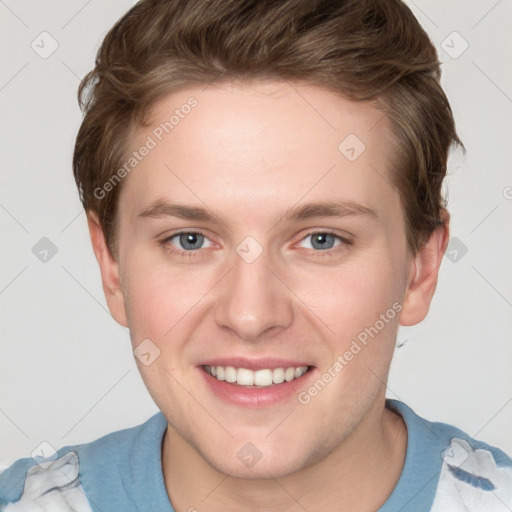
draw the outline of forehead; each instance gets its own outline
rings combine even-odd
[[[126,157],[146,146],[150,148],[128,174],[122,195],[129,198],[129,203],[139,209],[157,199],[170,198],[198,205],[206,202],[216,210],[233,208],[233,212],[247,211],[251,205],[261,209],[263,202],[268,209],[275,202],[288,206],[306,196],[310,200],[326,199],[357,200],[367,206],[371,203],[384,205],[392,199],[396,200],[395,192],[388,183],[394,144],[388,120],[382,112],[369,103],[353,102],[318,87],[281,82],[254,82],[240,84],[228,83],[189,88],[170,94],[154,106],[149,126],[136,129],[130,139]]]

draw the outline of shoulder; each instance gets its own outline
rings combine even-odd
[[[415,476],[420,478],[422,473],[435,476],[433,489],[435,489],[431,511],[436,512],[446,510],[456,511],[470,510],[474,512],[488,512],[509,511],[512,504],[512,459],[501,449],[474,438],[455,426],[439,422],[432,422],[420,417],[406,405],[394,400],[388,400],[387,405],[401,414],[407,426],[408,434],[407,457],[409,461],[408,469],[420,473]]]
[[[86,496],[90,498],[90,494],[100,494],[106,490],[110,493],[123,490],[127,476],[124,471],[130,473],[133,465],[141,462],[133,459],[143,457],[146,448],[149,450],[161,440],[166,427],[165,418],[159,412],[141,425],[113,432],[89,443],[63,447],[50,457],[39,457],[19,459],[0,474],[0,510],[12,511],[25,510],[19,503],[39,505],[41,510],[47,510],[44,505],[59,503],[62,499],[65,504],[73,504],[72,510],[88,512],[90,508]]]

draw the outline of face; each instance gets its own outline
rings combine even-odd
[[[394,144],[387,118],[371,105],[351,102],[316,87],[273,82],[246,84],[225,84],[174,92],[155,106],[150,126],[137,129],[131,138],[128,158],[137,150],[137,163],[124,179],[118,211],[118,259],[111,263],[110,273],[119,274],[119,292],[106,297],[117,321],[128,324],[134,349],[145,339],[146,364],[139,363],[140,371],[152,396],[174,430],[217,470],[248,478],[285,475],[314,464],[338,447],[382,401],[400,317],[409,299],[416,261],[407,251],[403,215],[398,194],[389,184]]]

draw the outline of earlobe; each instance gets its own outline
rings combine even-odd
[[[441,219],[444,223],[437,228],[431,235],[425,244],[418,250],[411,263],[411,267],[406,291],[403,303],[403,307],[400,318],[400,324],[404,326],[414,325],[422,321],[427,315],[437,284],[439,268],[449,240],[449,215],[447,211],[443,209],[441,213]]]
[[[119,275],[119,264],[112,255],[107,245],[105,238],[97,213],[92,211],[88,211],[87,216],[88,226],[93,249],[100,268],[102,283],[105,296],[109,310],[115,320],[120,324],[126,327],[128,326],[123,292]]]

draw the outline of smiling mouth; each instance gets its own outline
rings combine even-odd
[[[232,385],[253,388],[263,388],[277,385],[299,379],[312,368],[308,366],[292,367],[283,367],[271,369],[261,369],[253,371],[245,368],[237,368],[232,366],[208,365],[201,366],[204,371],[219,381],[224,381]]]

